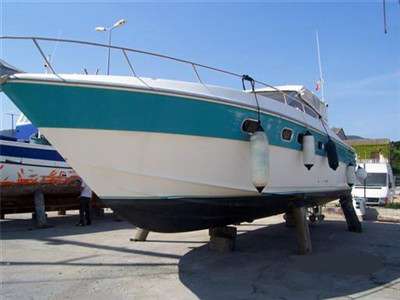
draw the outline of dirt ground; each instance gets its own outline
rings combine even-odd
[[[363,222],[364,233],[348,233],[345,221],[339,218],[329,218],[323,223],[310,227],[314,254],[306,256],[297,255],[294,229],[284,227],[282,215],[259,220],[255,223],[238,226],[239,235],[236,242],[236,251],[228,253],[217,253],[208,249],[208,232],[204,230],[189,233],[169,234],[150,233],[147,242],[129,242],[135,233],[134,227],[126,222],[116,222],[110,214],[94,220],[93,225],[84,227],[76,227],[77,216],[75,212],[62,217],[51,213],[49,220],[55,227],[44,229],[34,229],[28,215],[11,215],[1,222],[1,299],[328,299],[400,299],[400,225],[392,223]]]

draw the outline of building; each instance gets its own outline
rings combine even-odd
[[[381,160],[383,159],[387,161],[390,159],[390,150],[391,146],[390,144],[390,140],[385,138],[380,139],[347,139],[345,142],[356,150],[358,156],[358,160]]]

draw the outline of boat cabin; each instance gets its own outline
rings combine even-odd
[[[269,87],[258,89],[256,91],[257,95],[258,94],[291,106],[311,116],[311,117],[318,118],[319,113],[326,122],[327,120],[327,105],[324,101],[320,100],[317,96],[302,85],[285,85],[283,86],[276,86],[275,88]]]

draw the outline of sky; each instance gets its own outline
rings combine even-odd
[[[180,1],[176,2],[94,1],[10,1],[0,0],[0,35],[39,36],[83,40],[106,43],[106,33],[93,30],[97,26],[109,26],[121,18],[127,19],[127,24],[113,31],[112,44],[156,52],[182,58],[232,71],[241,74],[248,74],[259,80],[273,85],[286,84],[301,84],[313,91],[319,76],[315,31],[319,33],[323,76],[325,81],[325,99],[329,105],[329,123],[331,127],[343,127],[346,133],[371,138],[387,138],[400,141],[400,4],[398,0],[386,0],[388,34],[384,34],[382,1],[302,1],[210,2]],[[52,62],[57,72],[81,73],[84,67],[91,73],[105,73],[107,54],[104,49],[58,44],[42,43],[43,51],[52,57]],[[0,58],[27,72],[44,72],[43,63],[32,42],[8,41],[0,40]],[[195,81],[192,69],[188,66],[148,58],[142,55],[130,56],[137,73],[141,76]],[[4,94],[0,92],[0,128],[11,128],[10,113],[19,113],[17,109]],[[201,77],[207,82],[242,89],[239,80],[199,70]],[[113,52],[111,58],[111,74],[129,75],[129,71],[120,52]]]

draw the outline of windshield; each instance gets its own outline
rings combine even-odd
[[[365,185],[368,186],[386,186],[387,184],[387,178],[386,173],[368,173],[365,181]],[[364,184],[364,182],[360,181],[357,177],[357,186],[363,186]]]

